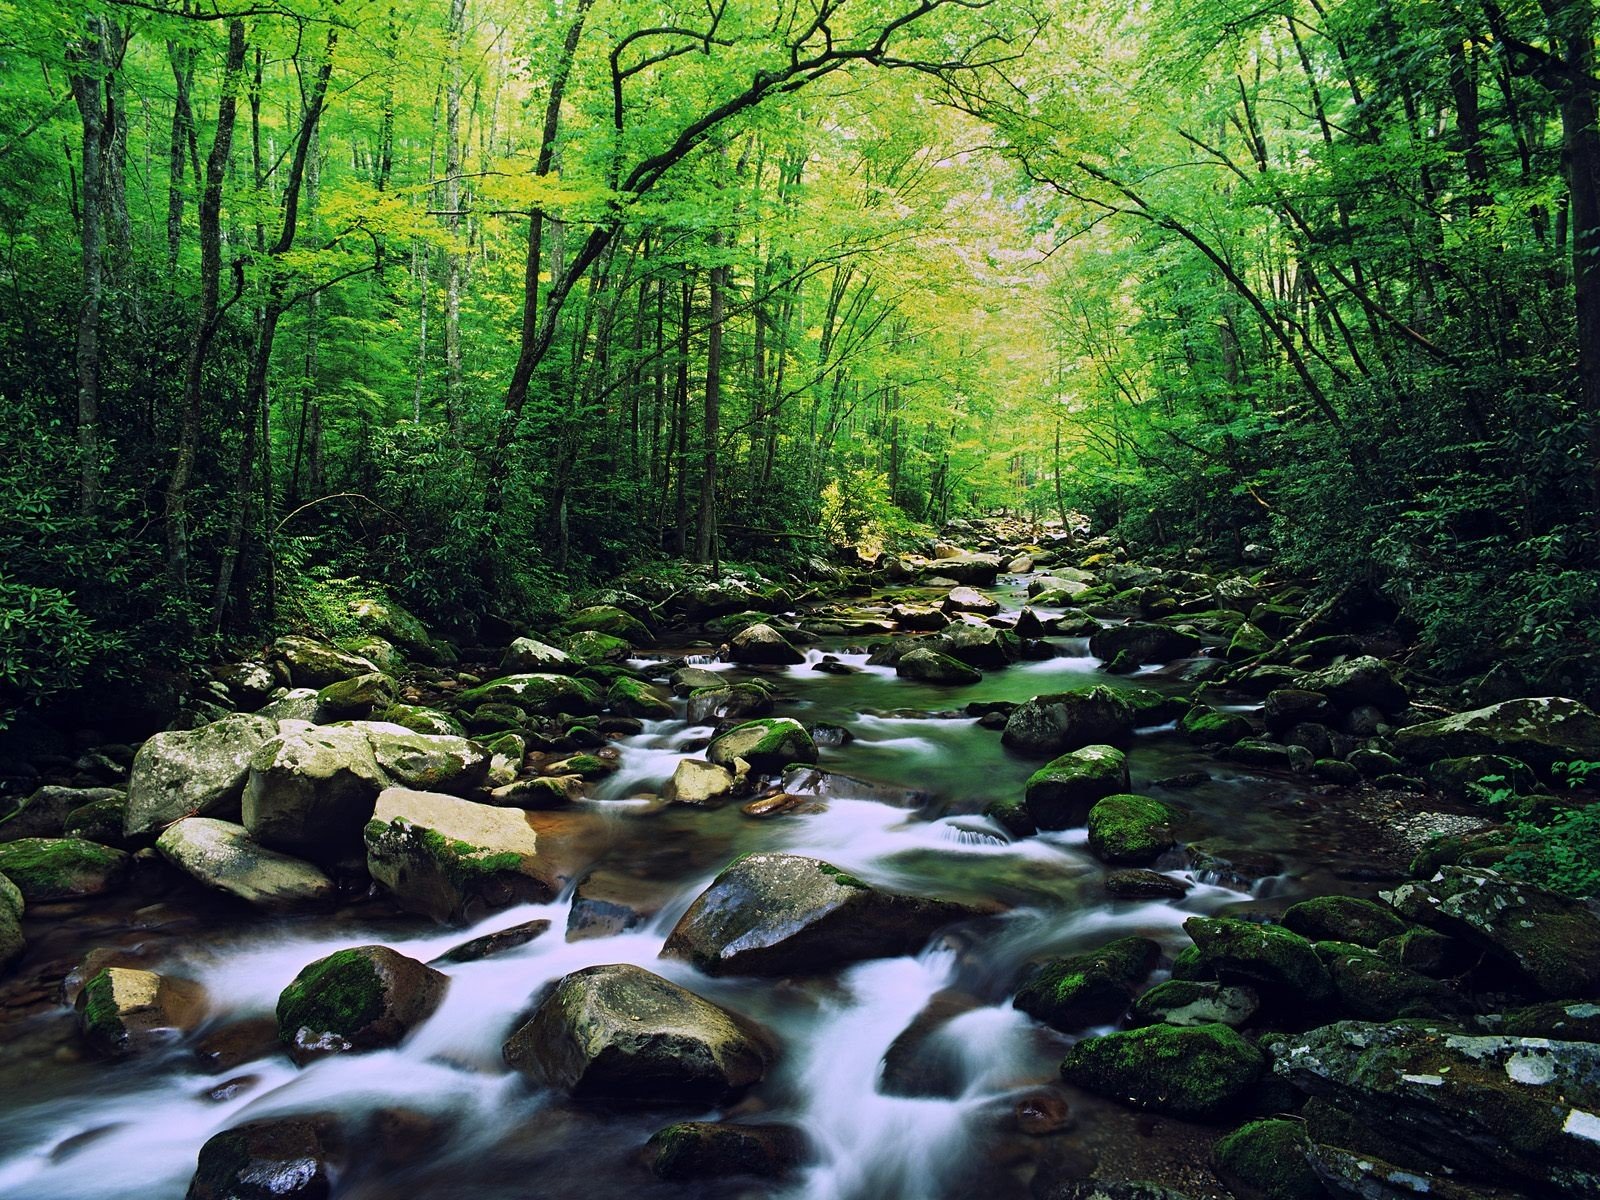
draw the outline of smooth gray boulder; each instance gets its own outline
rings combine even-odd
[[[217,819],[196,817],[174,823],[159,838],[155,847],[170,863],[203,884],[265,909],[294,908],[325,904],[337,897],[335,885],[320,869],[310,863],[264,848],[254,841],[243,826]]]
[[[135,757],[129,781],[125,836],[132,836],[150,831],[186,816],[228,814],[241,797],[253,754],[277,733],[277,721],[258,715],[234,714],[195,729],[157,733],[145,742]]]
[[[303,857],[333,862],[355,848],[385,781],[364,731],[352,726],[306,726],[296,724],[262,745],[250,759],[250,771],[241,804],[242,823],[259,845]]]
[[[758,623],[747,627],[732,638],[729,645],[729,659],[734,662],[748,664],[775,665],[796,665],[805,662],[805,654],[791,645],[785,637],[774,628],[764,623]]]

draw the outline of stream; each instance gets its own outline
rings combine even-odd
[[[1014,665],[964,689],[915,684],[868,664],[859,640],[832,638],[810,648],[805,665],[774,669],[717,668],[741,678],[760,670],[790,697],[779,713],[850,730],[854,740],[821,748],[821,765],[848,778],[932,796],[914,809],[851,795],[848,784],[807,810],[766,819],[645,801],[712,732],[681,719],[658,721],[619,743],[622,767],[572,812],[589,864],[632,880],[654,914],[621,934],[565,941],[573,888],[551,903],[501,911],[467,929],[445,929],[359,902],[334,915],[270,919],[225,907],[187,921],[129,907],[108,920],[105,907],[65,911],[47,937],[67,964],[99,944],[134,947],[151,969],[201,982],[211,1001],[207,1028],[169,1052],[111,1065],[79,1058],[69,1009],[49,1006],[6,1022],[0,1048],[0,1196],[17,1200],[180,1199],[207,1137],[240,1122],[288,1112],[336,1111],[386,1131],[382,1166],[357,1162],[339,1180],[340,1200],[782,1196],[802,1200],[930,1200],[977,1195],[1024,1196],[1034,1168],[1152,1177],[1202,1160],[1213,1131],[1139,1115],[1061,1086],[1055,1066],[1070,1040],[1015,1011],[1009,1001],[1026,962],[1139,932],[1176,950],[1186,918],[1244,904],[1276,907],[1305,892],[1312,869],[1283,834],[1303,796],[1295,783],[1222,766],[1163,728],[1138,733],[1130,757],[1134,787],[1185,806],[1201,829],[1230,846],[1272,854],[1284,869],[1253,880],[1196,872],[1174,851],[1157,868],[1191,886],[1181,902],[1111,900],[1081,828],[1016,841],[980,812],[990,798],[1018,795],[1037,763],[1006,753],[997,734],[960,711],[971,700],[1012,700],[1097,685],[1170,687],[1158,672],[1108,680],[1079,639],[1051,638],[1059,657]],[[581,1105],[531,1086],[503,1065],[499,1048],[544,986],[574,970],[601,963],[635,963],[767,1025],[782,1046],[777,1069],[734,1109],[714,1113]],[[918,956],[863,962],[829,976],[791,980],[714,979],[658,954],[667,933],[694,898],[734,856],[769,849],[814,856],[893,890],[1005,905],[1004,914],[951,930]],[[441,1009],[396,1050],[334,1056],[298,1070],[276,1052],[214,1070],[197,1064],[196,1037],[271,1014],[279,992],[306,964],[339,948],[377,942],[426,961],[472,938],[542,917],[553,928],[530,943],[474,963],[438,964],[453,980]],[[783,1185],[742,1178],[673,1184],[654,1179],[639,1154],[650,1133],[673,1120],[722,1118],[792,1122],[812,1140],[812,1161]],[[1071,1106],[1063,1129],[1019,1131],[1017,1103],[1044,1096]],[[908,1029],[918,1096],[885,1086],[884,1057]],[[1025,578],[1007,577],[993,593],[1008,610],[1021,606]],[[1184,791],[1159,789],[1155,781],[1199,770],[1212,778]],[[813,669],[825,653],[852,669],[843,675]],[[1195,1196],[1223,1194],[1204,1180]]]

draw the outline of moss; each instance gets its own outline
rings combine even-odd
[[[1301,1122],[1274,1119],[1251,1122],[1220,1139],[1214,1146],[1214,1155],[1219,1170],[1232,1191],[1251,1190],[1266,1200],[1322,1200],[1327,1194],[1307,1157],[1310,1143]]]
[[[1214,973],[1206,963],[1199,947],[1192,944],[1181,949],[1174,958],[1171,970],[1173,978],[1177,980],[1206,981],[1215,979]]]
[[[448,837],[435,830],[411,826],[407,826],[420,843],[447,872],[458,879],[467,880],[519,868],[522,862],[521,856],[512,850],[490,855],[474,844]]]
[[[1016,1008],[1059,1029],[1070,1030],[1117,1020],[1127,1010],[1134,987],[1151,972],[1159,958],[1159,946],[1148,938],[1128,937],[1111,942],[1091,953],[1046,961],[1038,966],[1019,989],[1013,1003]]]
[[[1089,846],[1092,852],[1103,861],[1119,865],[1145,865],[1152,861],[1173,844],[1172,824],[1177,814],[1167,806],[1151,798],[1130,794],[1118,794],[1099,799],[1087,816]]]
[[[1291,906],[1284,914],[1282,920],[1284,927],[1313,941],[1341,941],[1375,948],[1384,940],[1404,933],[1408,925],[1390,908],[1370,900],[1344,896],[1326,896],[1306,900]]]
[[[1026,837],[1038,832],[1024,802],[1016,799],[997,799],[987,804],[983,810],[983,814],[1004,828],[1015,837]]]
[[[126,1034],[115,999],[114,985],[109,970],[103,968],[84,985],[82,1018],[85,1035],[91,1043],[105,1051],[114,1051],[126,1041]]]
[[[1381,1021],[1395,1018],[1440,1016],[1457,1010],[1461,1003],[1445,984],[1392,962],[1374,950],[1347,942],[1319,941],[1315,949],[1330,972],[1341,1011],[1366,1020]]]
[[[309,1029],[313,1034],[332,1033],[347,1039],[382,1017],[384,1009],[384,984],[371,962],[359,948],[339,951],[313,963],[300,972],[280,995],[276,1010],[279,1038],[293,1042],[299,1029]]]
[[[1315,1003],[1332,996],[1332,980],[1309,941],[1280,926],[1259,924],[1228,918],[1193,917],[1183,926],[1196,943],[1205,961],[1222,981],[1248,984],[1262,990],[1263,997],[1296,1004]]]
[[[1138,1107],[1198,1119],[1214,1119],[1240,1107],[1261,1075],[1267,1061],[1260,1050],[1227,1026],[1211,1024],[1187,1028],[1159,1025],[1086,1039],[1073,1046],[1061,1062],[1061,1074],[1067,1082]]]
[[[126,862],[126,855],[117,850],[78,838],[24,838],[0,846],[0,871],[7,875],[29,901],[60,899],[101,891],[115,882]]]
[[[842,886],[866,890],[870,890],[870,885],[861,879],[827,863],[820,863],[818,870]]]

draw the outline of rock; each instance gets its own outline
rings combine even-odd
[[[505,1062],[537,1083],[563,1089],[582,1099],[609,1099],[640,1103],[689,1103],[704,1105],[728,1100],[762,1079],[773,1054],[765,1038],[747,1021],[664,979],[629,963],[592,967],[564,976],[504,1046]]]
[[[1005,564],[997,557],[989,554],[959,553],[953,556],[940,559],[929,571],[933,575],[951,580],[957,584],[984,587],[992,585]]]
[[[76,1002],[82,1036],[88,1049],[103,1058],[125,1058],[169,1045],[180,1036],[193,1031],[204,1017],[206,1003],[203,989],[195,983],[132,968],[106,967],[87,981]]]
[[[372,721],[354,723],[370,744],[373,756],[384,778],[389,785],[453,794],[467,794],[483,786],[488,776],[491,760],[491,748],[455,734],[422,733],[392,723]],[[520,765],[524,750],[519,744],[513,756]]]
[[[1287,772],[1294,769],[1294,755],[1290,747],[1255,738],[1245,738],[1220,752],[1217,756],[1254,768]],[[1314,763],[1314,758],[1307,752],[1306,757]]]
[[[1096,802],[1087,815],[1088,843],[1092,853],[1103,862],[1110,864],[1139,866],[1151,863],[1174,844],[1173,827],[1179,814],[1159,801],[1143,796],[1123,793],[1108,796]]]
[[[566,930],[567,942],[613,936],[643,925],[658,913],[673,897],[671,889],[661,884],[624,871],[601,868],[592,871],[581,880],[574,890]]]
[[[21,926],[21,920],[25,912],[26,902],[21,890],[6,876],[0,873],[0,974],[4,973],[22,957],[27,947]]]
[[[1222,982],[1250,985],[1272,1003],[1317,1004],[1330,998],[1333,992],[1332,981],[1310,942],[1280,926],[1260,924],[1229,918],[1190,917],[1183,925],[1199,949],[1204,967]]]
[[[913,681],[945,685],[968,685],[981,682],[983,678],[981,672],[948,655],[941,653],[926,646],[919,646],[901,656],[895,666],[896,675]]]
[[[1268,693],[1263,704],[1262,717],[1267,731],[1274,736],[1282,736],[1297,725],[1305,723],[1327,724],[1335,718],[1335,711],[1322,693],[1297,689],[1278,689]]]
[[[583,714],[597,712],[601,706],[601,697],[592,684],[568,676],[544,673],[531,673],[503,677],[462,693],[458,700],[462,709],[472,709],[487,703],[510,703],[528,712],[551,716],[562,713]]]
[[[662,1179],[681,1181],[742,1175],[776,1179],[800,1165],[808,1151],[804,1132],[792,1126],[777,1124],[738,1124],[711,1122],[682,1122],[655,1132],[645,1146],[653,1172]]]
[[[125,835],[130,837],[154,830],[180,818],[193,815],[228,815],[242,794],[253,754],[278,732],[276,721],[257,715],[236,714],[192,730],[157,733],[146,741],[136,755],[130,777]]]
[[[256,712],[255,716],[272,721],[274,734],[280,723],[288,721],[301,721],[313,724],[317,716],[318,704],[316,690],[303,688],[283,691]]]
[[[1193,634],[1158,624],[1131,623],[1107,627],[1093,634],[1089,641],[1089,650],[1095,657],[1108,661],[1125,652],[1137,663],[1166,663],[1191,656],[1199,650],[1201,643],[1199,638]]]
[[[300,635],[289,635],[278,639],[271,645],[270,658],[285,669],[293,687],[319,689],[341,680],[377,671],[376,665],[366,658],[345,652],[316,639]]]
[[[1214,981],[1172,979],[1158,985],[1139,996],[1130,1010],[1130,1022],[1135,1025],[1163,1024],[1186,1027],[1217,1023],[1236,1028],[1246,1026],[1260,1008],[1259,997],[1250,988],[1225,985]]]
[[[1323,941],[1316,944],[1316,951],[1330,973],[1339,1010],[1343,1014],[1367,1020],[1384,1020],[1413,1017],[1438,1017],[1459,1011],[1463,1006],[1461,999],[1445,984],[1393,962],[1374,950],[1348,943]]]
[[[1238,626],[1233,633],[1225,652],[1225,658],[1230,662],[1240,662],[1262,656],[1271,652],[1276,644],[1274,639],[1260,628],[1247,621]]]
[[[243,1124],[210,1137],[200,1149],[197,1171],[189,1187],[186,1200],[327,1200],[333,1194],[334,1176],[343,1159],[344,1142],[337,1118],[329,1113],[304,1116],[271,1117]]]
[[[1449,866],[1434,881],[1405,883],[1384,896],[1404,917],[1487,950],[1512,967],[1544,998],[1567,1000],[1600,998],[1600,918],[1588,905],[1533,886],[1502,877],[1489,869]]]
[[[1600,716],[1578,701],[1557,697],[1517,699],[1397,730],[1392,739],[1398,753],[1416,763],[1473,755],[1498,755],[1521,760],[1540,770],[1548,770],[1557,760],[1600,760]]]
[[[986,670],[1001,669],[1021,657],[1021,645],[1016,633],[984,624],[958,622],[947,627],[945,631],[930,640],[933,648],[971,667]]]
[[[1013,1002],[1014,1007],[1064,1032],[1117,1021],[1127,1010],[1136,987],[1146,979],[1160,958],[1160,946],[1149,938],[1125,936],[1090,953],[1048,960],[1035,967],[1017,992]]]
[[[1247,719],[1236,713],[1222,712],[1205,705],[1196,705],[1188,710],[1178,723],[1178,730],[1190,742],[1201,745],[1214,744],[1231,745],[1252,734],[1252,727]]]
[[[1600,1194],[1600,1089],[1600,1044],[1505,1036],[1472,1036],[1425,1022],[1385,1024],[1345,1021],[1281,1039],[1275,1048],[1275,1070],[1301,1090],[1353,1113],[1381,1115],[1385,1136],[1453,1173],[1575,1197]]]
[[[68,814],[62,830],[63,836],[85,840],[122,849],[128,848],[129,843],[123,834],[126,818],[126,796],[113,791],[109,797],[80,806]]]
[[[724,721],[745,721],[770,714],[774,707],[774,699],[769,691],[754,682],[720,683],[712,687],[697,689],[690,695],[687,716],[691,724],[711,724]]]
[[[592,630],[581,630],[569,635],[565,640],[566,651],[570,659],[581,667],[592,667],[621,664],[632,656],[633,650],[628,640]]]
[[[1345,896],[1323,896],[1296,903],[1284,912],[1281,922],[1285,928],[1311,941],[1337,941],[1375,948],[1384,940],[1405,933],[1407,925],[1390,907],[1368,900]]]
[[[100,895],[121,886],[127,873],[129,856],[125,852],[76,838],[25,838],[0,845],[0,871],[30,904]]]
[[[606,707],[615,713],[647,720],[669,720],[675,715],[671,703],[654,692],[649,685],[639,680],[620,676],[612,682],[606,694]]]
[[[648,646],[653,644],[653,636],[642,621],[614,605],[596,605],[580,610],[567,620],[566,627],[571,632],[594,631],[621,639],[637,646]]]
[[[337,894],[334,884],[321,870],[309,863],[260,847],[242,826],[212,818],[193,818],[181,820],[166,828],[155,847],[172,864],[204,885],[220,890],[259,907],[271,909],[303,907],[331,902]]]
[[[792,646],[784,636],[768,624],[759,623],[746,628],[731,639],[729,656],[732,661],[739,663],[769,665],[795,665],[805,662],[805,654]]]
[[[790,718],[768,717],[745,722],[714,738],[706,750],[707,759],[714,764],[732,768],[735,759],[743,759],[755,772],[776,772],[791,763],[815,763],[818,757],[817,747],[810,735],[800,723]]]
[[[111,799],[126,804],[126,794],[111,788],[72,788],[46,785],[36,790],[0,821],[0,843],[26,838],[54,838],[66,835],[66,822],[71,813],[88,804]]]
[[[276,1011],[279,1037],[299,1065],[332,1053],[380,1049],[396,1045],[437,1010],[450,980],[443,973],[384,946],[368,945],[338,951],[304,967],[279,996]]]
[[[1537,781],[1531,768],[1520,760],[1499,755],[1471,755],[1434,761],[1428,768],[1428,782],[1433,790],[1453,800],[1480,802],[1496,791],[1504,789],[1519,794],[1533,792]]]
[[[1100,1095],[1112,1097],[1137,1107],[1191,1119],[1217,1119],[1241,1108],[1267,1065],[1263,1053],[1226,1025],[1212,1024],[1185,1028],[1164,1024],[1084,1039],[1069,1049],[1060,1066],[1064,1080]]]
[[[1175,900],[1183,898],[1191,888],[1183,881],[1151,870],[1137,869],[1120,869],[1108,872],[1104,881],[1106,893],[1118,899],[1141,900]]]
[[[326,862],[336,861],[357,847],[363,827],[372,817],[374,802],[385,783],[370,742],[361,729],[351,726],[292,727],[263,744],[252,757],[241,809],[243,825],[257,844],[301,857],[313,857]],[[394,729],[409,738],[422,738],[395,725]]]
[[[950,623],[949,619],[940,609],[928,605],[906,604],[897,604],[890,609],[890,617],[903,629],[922,632],[936,632],[943,629]]]
[[[434,962],[453,963],[473,962],[496,956],[534,941],[549,931],[552,926],[548,919],[536,919],[470,940],[452,948],[440,956]]]
[[[444,921],[462,920],[519,902],[548,902],[557,891],[552,872],[539,861],[536,834],[521,811],[471,802],[440,794],[391,787],[378,796],[373,820],[364,828],[368,871],[402,908]]]
[[[510,644],[500,660],[500,673],[507,675],[538,674],[570,674],[575,672],[579,666],[563,651],[542,641],[527,637],[519,637]]]
[[[1032,837],[1038,830],[1023,800],[1014,798],[1001,798],[989,802],[983,809],[983,815],[994,821],[1015,838]]]
[[[899,808],[912,809],[923,807],[933,799],[932,793],[920,789],[908,788],[856,779],[833,770],[816,766],[798,766],[784,773],[782,784],[784,791],[798,797],[817,797],[828,799],[866,800]]]
[[[331,683],[317,692],[317,715],[320,722],[367,718],[376,709],[382,711],[398,700],[398,688],[393,678],[384,673],[374,672]]]
[[[1000,607],[997,601],[972,587],[962,585],[951,590],[939,605],[946,613],[970,612],[985,616],[993,615],[999,612]]]
[[[691,805],[712,805],[732,797],[736,782],[734,772],[720,765],[693,759],[686,759],[679,762],[672,777],[663,790],[663,797],[672,802]]]
[[[1219,1176],[1235,1195],[1259,1196],[1264,1200],[1327,1200],[1327,1194],[1317,1173],[1308,1160],[1311,1144],[1302,1122],[1284,1119],[1252,1121],[1220,1139],[1215,1145],[1213,1153]]]
[[[1093,745],[1126,745],[1131,738],[1135,724],[1133,709],[1117,693],[1106,687],[1096,687],[1084,692],[1059,693],[1037,696],[1018,706],[1008,716],[1001,744],[1018,753],[1031,756],[1055,755]]]
[[[1025,802],[1028,813],[1038,829],[1048,830],[1072,828],[1085,824],[1092,806],[1106,796],[1128,792],[1129,779],[1126,755],[1109,745],[1089,745],[1057,758],[1033,774],[1025,784]]]
[[[494,806],[529,810],[545,810],[565,807],[582,796],[584,783],[581,777],[574,775],[520,778],[490,791],[486,800]]]
[[[1397,681],[1388,665],[1373,656],[1360,656],[1301,676],[1295,685],[1297,690],[1323,694],[1336,709],[1348,711],[1362,705],[1371,705],[1391,716],[1404,711],[1408,702],[1404,687]]]
[[[974,915],[974,911],[957,904],[881,891],[820,860],[790,854],[762,853],[744,856],[725,869],[691,905],[664,943],[663,956],[686,959],[706,974],[788,975],[821,972],[857,960],[906,954],[920,950],[937,929]]]

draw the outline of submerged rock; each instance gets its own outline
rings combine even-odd
[[[1184,1028],[1164,1024],[1084,1039],[1069,1049],[1060,1066],[1065,1081],[1137,1107],[1193,1119],[1216,1119],[1241,1108],[1266,1067],[1266,1055],[1226,1025],[1213,1024]]]
[[[1136,987],[1151,973],[1160,957],[1160,945],[1147,938],[1126,936],[1089,953],[1049,960],[1037,966],[1018,990],[1013,1002],[1015,1008],[1062,1031],[1070,1031],[1118,1020],[1127,1010]]]
[[[503,1046],[506,1063],[535,1082],[568,1091],[577,1097],[623,1100],[639,1103],[717,1103],[735,1095],[762,1079],[773,1053],[758,1029],[745,1020],[656,975],[628,963],[591,967],[565,976]]]
[[[259,715],[234,714],[196,729],[158,733],[147,740],[136,755],[130,776],[125,831],[129,837],[154,830],[182,817],[194,815],[227,815],[242,795],[253,753],[278,733],[277,722]]]
[[[807,1154],[807,1140],[800,1128],[779,1124],[739,1124],[715,1122],[683,1122],[666,1127],[651,1136],[646,1146],[653,1171],[659,1178],[682,1181],[740,1175],[776,1179],[801,1164]]]
[[[271,1117],[247,1123],[211,1136],[200,1149],[197,1171],[189,1187],[186,1200],[327,1200],[332,1195],[334,1171],[343,1159],[344,1141],[338,1118],[329,1113],[304,1116]]]
[[[746,856],[725,869],[686,911],[665,942],[662,956],[684,958],[707,974],[787,975],[819,972],[862,959],[908,954],[919,950],[939,928],[974,915],[974,911],[958,904],[881,891],[820,860],[795,855],[766,853]]]
[[[315,905],[333,900],[337,892],[332,881],[313,864],[263,848],[254,841],[243,826],[212,818],[192,817],[172,824],[157,841],[156,849],[172,864],[201,883],[258,906],[271,909]]]
[[[399,1044],[411,1030],[431,1016],[442,1001],[449,979],[443,973],[384,946],[370,945],[338,951],[305,967],[279,996],[276,1011],[279,1037],[298,1064],[332,1053],[378,1049]]]

